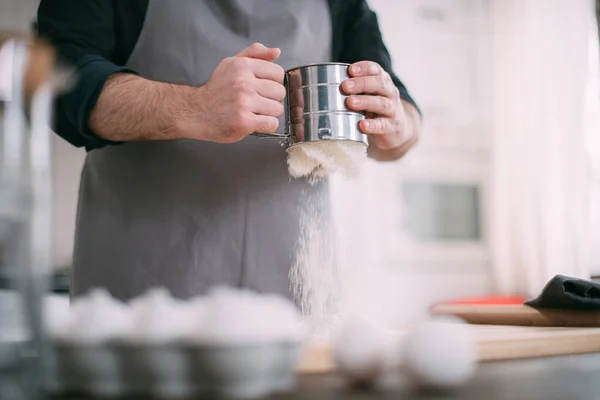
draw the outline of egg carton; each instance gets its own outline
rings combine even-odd
[[[274,342],[232,345],[142,345],[125,344],[83,345],[56,343],[52,346],[49,390],[52,395],[85,394],[97,397],[108,398],[147,395],[157,398],[171,398],[218,397],[242,399],[253,399],[291,391],[295,385],[296,373],[303,347],[300,342]]]

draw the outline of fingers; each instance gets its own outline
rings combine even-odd
[[[396,100],[392,100],[386,97],[369,95],[353,95],[347,98],[347,104],[350,109],[357,111],[364,111],[376,114],[381,116],[392,117],[395,115],[396,109]]]
[[[342,89],[345,93],[350,95],[355,94],[372,94],[384,96],[393,99],[399,96],[398,91],[393,82],[390,76],[378,63],[370,61],[361,61],[351,65],[348,71],[352,77],[342,83]]]
[[[281,51],[277,48],[269,48],[259,43],[255,43],[240,52],[237,56],[233,57],[235,60],[235,65],[240,69],[247,69],[251,70],[255,77],[259,79],[268,79],[283,84],[285,72],[281,66],[273,63],[274,60],[279,57]]]
[[[260,115],[256,115],[252,117],[253,121],[253,133],[276,133],[279,126],[279,122],[278,118],[270,116]]]
[[[265,98],[273,100],[280,102],[283,101],[286,95],[286,91],[285,87],[281,84],[271,80],[263,79],[259,79],[258,82],[258,87],[257,91],[259,95]]]
[[[246,57],[255,59],[259,59],[271,62],[278,58],[281,52],[279,48],[269,48],[260,43],[254,43],[248,47],[240,52],[236,57]]]
[[[252,72],[256,78],[261,79],[267,79],[278,83],[283,84],[285,72],[282,67],[274,63],[263,60],[253,59],[247,59],[248,67]]]
[[[363,133],[368,134],[384,134],[389,133],[391,129],[389,125],[390,124],[390,120],[386,118],[376,118],[374,119],[364,119],[359,122],[359,128]]]
[[[342,90],[349,95],[362,93],[367,94],[378,95],[387,97],[391,99],[396,98],[398,94],[398,91],[387,73],[379,75],[355,77],[347,80],[342,83]]]
[[[375,75],[379,75],[384,72],[383,68],[377,63],[372,61],[361,61],[353,64],[349,67],[349,72],[351,76],[355,77]]]
[[[284,107],[282,103],[278,101],[273,100],[258,96],[256,96],[252,101],[249,109],[254,113],[259,115],[276,117],[277,118],[284,114]]]

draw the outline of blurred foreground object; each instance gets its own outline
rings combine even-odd
[[[240,399],[258,398],[292,391],[296,385],[296,373],[307,330],[301,315],[293,303],[283,297],[224,287],[214,287],[207,295],[185,300],[176,299],[163,287],[156,287],[126,303],[114,299],[104,289],[97,289],[75,299],[70,306],[68,299],[60,296],[48,297],[45,301],[45,322],[51,345],[50,349],[54,363],[49,370],[52,379],[48,390],[58,398],[64,395],[77,394],[115,398],[145,396],[162,399],[185,398],[201,398],[211,396]]]
[[[600,0],[596,0],[596,16],[598,24],[598,29],[599,39],[600,41]]]
[[[48,361],[42,322],[42,300],[52,268],[50,263],[52,222],[51,209],[52,204],[51,147],[50,119],[53,99],[55,54],[51,48],[43,42],[31,40],[24,37],[9,37],[0,35],[0,276],[5,283],[4,287],[0,292],[0,312],[2,319],[0,326],[0,398],[8,400],[41,398],[46,384],[46,366]]]
[[[476,373],[478,362],[476,339],[471,329],[459,319],[448,317],[444,317],[425,322],[408,332],[404,340],[402,363],[403,372],[408,376],[410,384],[416,389],[441,391],[454,390],[467,383]]]

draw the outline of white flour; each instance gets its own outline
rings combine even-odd
[[[303,315],[318,318],[336,311],[336,303],[339,299],[338,270],[335,256],[334,233],[330,217],[323,206],[321,196],[307,194],[305,204],[300,216],[300,234],[290,278],[293,293],[300,306]]]
[[[341,318],[339,314],[343,288],[335,247],[335,229],[332,216],[327,204],[328,198],[306,193],[306,198],[300,216],[300,236],[290,276],[291,288],[303,314],[308,320],[312,336],[327,335],[339,325]],[[291,177],[296,178],[306,177],[313,184],[333,174],[339,174],[348,178],[356,177],[367,158],[365,145],[357,142],[322,141],[298,144],[288,149],[288,170]]]
[[[361,167],[367,158],[366,147],[363,143],[348,141],[338,141],[327,140],[315,142],[306,142],[294,145],[288,148],[288,170],[291,177],[295,178],[308,177],[310,182],[314,183],[321,180],[334,173],[339,173],[347,177],[353,178],[358,175]]]

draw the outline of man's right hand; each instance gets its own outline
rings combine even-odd
[[[135,75],[123,73],[113,75],[106,82],[88,122],[91,129],[97,136],[107,140],[121,142],[188,138],[223,143],[236,142],[255,132],[272,133],[278,129],[278,119],[284,112],[282,101],[285,97],[284,70],[273,62],[280,54],[279,49],[271,49],[259,44],[253,44],[236,56],[225,59],[218,65],[209,81],[203,86],[195,87],[148,80]]]
[[[181,126],[185,131],[189,130],[189,137],[195,137],[194,132],[202,132],[200,139],[214,142],[227,143],[236,142],[255,132],[272,133],[278,129],[278,119],[284,112],[283,101],[287,92],[283,84],[285,74],[283,68],[272,62],[281,54],[279,49],[266,47],[261,44],[255,43],[235,56],[224,59],[217,67],[209,81],[198,89],[198,96],[191,104],[197,104],[198,114],[190,113],[187,125]]]

